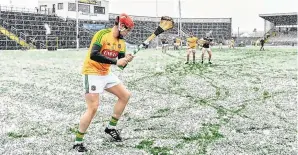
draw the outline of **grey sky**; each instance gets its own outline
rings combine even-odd
[[[191,18],[191,17],[196,18],[232,18],[232,25],[233,31],[236,31],[239,26],[241,31],[247,31],[251,32],[255,27],[262,32],[264,21],[257,15],[267,13],[278,13],[297,12],[298,1],[294,0],[205,0],[207,1],[199,0],[181,0],[182,10],[182,17]],[[156,0],[110,0],[110,13],[118,13],[125,12],[132,15],[149,16],[156,16]],[[178,17],[178,0],[158,0],[158,16],[165,15],[174,17]],[[13,5],[24,6],[31,8],[33,8],[38,5],[38,0],[11,0]],[[0,5],[9,5],[9,0],[1,0]]]

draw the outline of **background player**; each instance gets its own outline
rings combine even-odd
[[[90,45],[89,50],[85,59],[83,67],[82,72],[84,76],[85,98],[87,103],[87,110],[81,117],[78,130],[76,136],[75,144],[72,149],[76,149],[79,152],[86,152],[87,150],[83,144],[83,138],[85,133],[97,111],[99,104],[99,95],[105,90],[113,94],[118,97],[118,100],[114,107],[114,111],[110,121],[104,131],[111,136],[115,141],[121,141],[122,139],[120,136],[119,132],[115,127],[127,104],[130,97],[130,93],[124,86],[121,82],[110,70],[110,66],[113,65],[121,66],[125,67],[128,62],[132,61],[133,56],[129,54],[125,55],[126,49],[126,45],[123,37],[127,35],[132,29],[134,27],[134,23],[130,17],[126,14],[122,14],[116,18],[115,24],[112,28],[108,29],[104,29],[97,32],[94,36],[92,40]]]
[[[234,50],[234,46],[235,42],[233,38],[230,40],[230,44],[229,46],[230,50],[232,47]]]
[[[175,40],[174,45],[174,50],[179,50],[179,46],[181,45],[181,39],[177,37]]]
[[[261,38],[260,43],[261,45],[260,52],[263,48],[263,51],[265,51],[264,47],[265,39],[263,38]]]
[[[161,39],[162,47],[162,53],[166,53],[167,47],[168,46],[167,42],[168,41],[164,38]]]
[[[196,36],[195,38],[193,34],[191,31],[190,36],[191,37],[187,38],[187,47],[188,45],[187,50],[187,61],[184,63],[187,64],[189,63],[189,57],[191,52],[193,56],[193,63],[195,63],[195,56],[197,45],[198,38]]]
[[[223,44],[223,39],[219,39],[219,48],[221,51]]]
[[[213,64],[211,62],[212,52],[210,46],[211,41],[212,43],[212,39],[208,37],[205,37],[204,40],[205,41],[203,45],[202,52],[202,59],[201,63],[203,64],[204,60],[204,55],[207,50],[209,56],[208,61],[209,64]]]

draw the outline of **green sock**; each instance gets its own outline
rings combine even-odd
[[[82,133],[79,131],[76,132],[76,137],[75,142],[81,143],[82,141],[83,143],[83,138],[85,134],[86,133]]]
[[[108,127],[111,128],[115,128],[116,124],[117,126],[118,119],[114,117],[112,117],[109,123]]]

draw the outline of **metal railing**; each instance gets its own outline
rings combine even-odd
[[[27,35],[21,32],[19,32],[19,30],[12,26],[11,26],[6,22],[4,22],[5,27],[4,28],[8,29],[6,28],[10,27],[10,32],[14,34],[17,38],[15,38],[15,41],[19,44],[21,44],[21,41],[25,41],[23,42],[27,43]],[[31,43],[29,43],[29,45],[31,48],[35,48],[35,46]],[[7,34],[5,34],[9,36],[8,37],[13,35]]]
[[[3,22],[3,26],[9,27],[10,26],[9,23],[8,23],[4,21]]]
[[[20,34],[19,37],[27,42],[27,35],[22,32],[18,33]]]
[[[39,8],[35,7],[35,9],[31,8],[20,7],[12,6],[0,5],[0,11],[18,12],[24,13],[28,13],[41,14],[53,15],[56,14],[51,12],[53,11],[49,8],[45,10],[39,10]]]
[[[0,11],[5,11],[16,12],[31,13],[40,13],[36,10],[38,9],[33,9],[21,7],[11,6],[0,5]]]

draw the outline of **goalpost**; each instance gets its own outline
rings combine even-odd
[[[158,0],[156,0],[156,18],[158,18]],[[157,35],[156,40],[156,49],[158,49],[159,43],[159,38]],[[157,21],[157,28],[159,24]]]
[[[182,25],[181,22],[181,2],[182,1],[178,0],[178,8],[179,12],[177,13],[179,13],[178,22],[178,35],[180,38],[180,33]]]
[[[178,24],[177,22],[178,26],[178,36],[181,40],[180,45],[180,49],[182,49],[182,35],[184,34],[181,34],[182,25],[181,20],[182,16],[181,18],[181,0],[178,0],[178,14],[179,12],[178,19]]]
[[[79,9],[78,11],[79,5],[78,0],[76,0],[76,49],[79,50]]]

